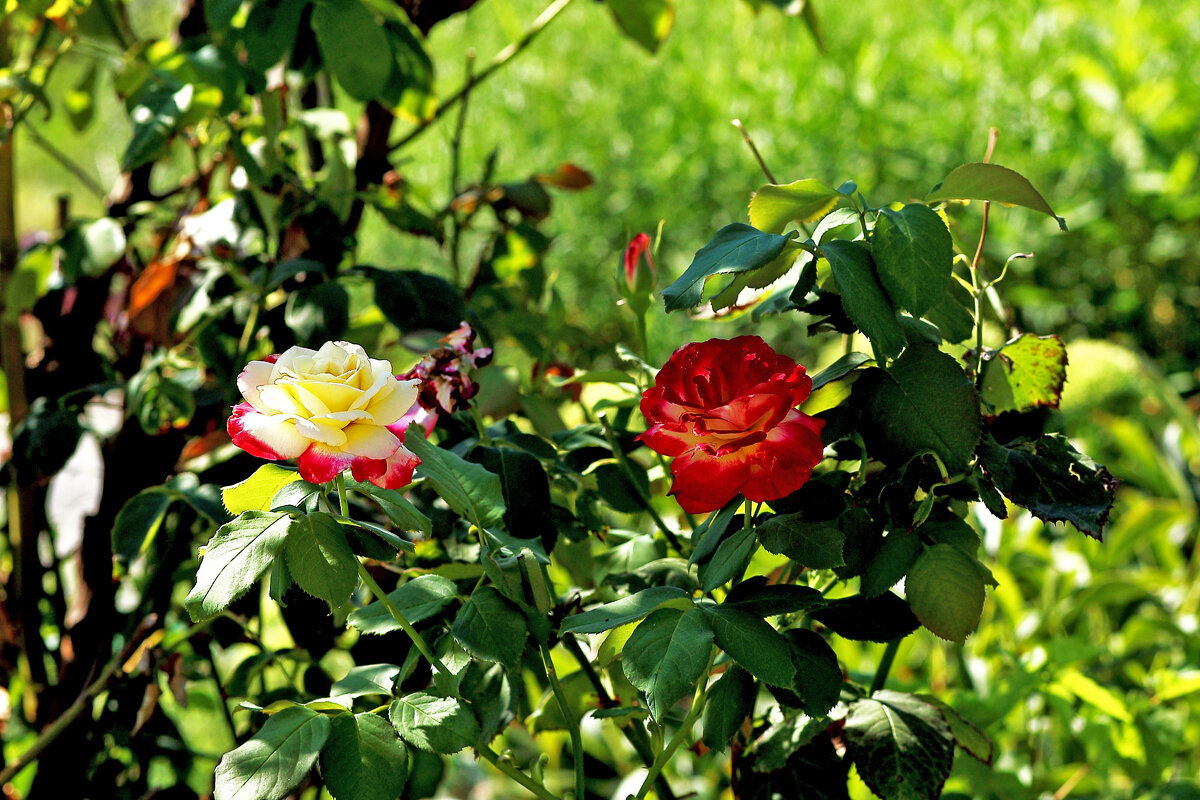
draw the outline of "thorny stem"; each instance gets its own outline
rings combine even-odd
[[[571,0],[554,0],[534,21],[521,37],[501,50],[485,68],[473,76],[468,75],[462,86],[437,107],[431,116],[420,123],[389,148],[394,152],[402,148],[418,137],[457,104],[463,101],[475,87],[529,46],[544,29],[570,4]]]
[[[598,417],[605,431],[606,437],[619,465],[625,474],[641,501],[644,508],[675,551],[682,555],[684,551],[678,538],[653,507],[649,497],[638,483],[630,466],[627,457],[616,441],[615,435],[606,414],[600,413]]]
[[[487,745],[480,741],[475,748],[480,755],[499,770],[527,789],[541,800],[560,800],[542,784],[515,767],[508,759],[503,759]]]
[[[586,800],[586,786],[584,766],[584,754],[579,722],[575,718],[557,674],[550,651],[545,644],[540,644],[540,651],[552,691],[562,713],[572,745],[575,777],[575,800]]]

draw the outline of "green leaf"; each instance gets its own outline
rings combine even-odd
[[[891,592],[886,592],[876,597],[870,598],[859,595],[828,601],[825,606],[808,612],[808,616],[829,628],[844,638],[857,641],[889,642],[902,638],[915,631],[920,624],[906,601]]]
[[[905,584],[905,593],[913,612],[925,627],[940,637],[961,644],[978,624],[984,602],[986,577],[977,559],[951,544],[936,544],[927,549],[916,561],[908,573]]]
[[[812,377],[812,392],[829,383],[839,380],[848,375],[864,363],[872,359],[866,353],[852,352],[844,355],[828,367]]]
[[[912,203],[897,211],[884,208],[878,218],[871,239],[872,254],[881,283],[894,303],[918,317],[941,301],[946,294],[953,266],[953,243],[946,224],[938,214],[923,203]]]
[[[1109,716],[1126,723],[1133,723],[1134,719],[1122,697],[1112,690],[1098,683],[1074,668],[1068,668],[1061,673],[1056,683],[1084,702],[1098,709]]]
[[[877,796],[891,800],[932,800],[938,797],[952,766],[954,739],[949,726],[938,709],[923,702],[911,695],[885,690],[854,702],[846,719],[844,733],[848,753],[865,783]]]
[[[724,605],[737,608],[760,617],[769,617],[808,609],[822,602],[823,598],[820,592],[810,587],[787,584],[768,584],[765,576],[754,576],[735,585],[726,596]]]
[[[690,539],[694,549],[689,559],[689,564],[699,563],[710,557],[724,539],[730,524],[735,514],[743,504],[742,498],[738,495],[721,509],[712,513],[693,530]]]
[[[129,142],[121,158],[121,171],[127,172],[155,160],[160,154],[170,139],[176,132],[184,115],[190,107],[194,91],[193,86],[189,84],[181,87],[174,85],[158,85],[144,92],[129,114],[133,129]]]
[[[1117,480],[1110,472],[1073,448],[1065,437],[1056,434],[1043,436],[1033,441],[1017,441],[1005,446],[998,445],[990,436],[985,438],[979,449],[980,464],[988,477],[1006,497],[1047,522],[1068,521],[1083,533],[1099,540],[1113,504]]]
[[[1066,221],[1055,214],[1045,199],[1024,176],[1011,169],[999,165],[986,163],[969,163],[956,168],[941,182],[933,187],[925,199],[929,202],[958,199],[988,200],[1025,207],[1047,214],[1055,219],[1061,230],[1067,231]]]
[[[608,0],[608,5],[618,26],[627,36],[649,52],[654,54],[670,34],[675,20],[675,0]]]
[[[693,690],[706,671],[713,640],[713,632],[703,611],[695,607],[685,612],[671,608],[663,608],[653,612],[640,623],[626,642],[622,657],[623,671],[633,685],[646,694],[648,706],[655,719],[661,722],[674,705]]]
[[[438,575],[429,574],[416,577],[386,595],[401,611],[409,623],[414,624],[434,616],[457,597],[457,591],[453,582]],[[381,634],[401,629],[382,602],[374,602],[349,614],[348,624],[366,634]]]
[[[796,712],[789,715],[767,728],[753,743],[752,752],[755,757],[754,768],[755,772],[772,772],[782,769],[795,753],[810,742],[829,725],[829,720],[824,717],[813,718],[805,714]],[[820,794],[816,797],[824,798],[828,795]]]
[[[424,692],[415,692],[393,701],[389,708],[390,719],[401,738],[409,744],[426,751],[447,754],[456,753],[475,744],[480,733],[477,721],[468,708],[455,699],[438,697]]]
[[[741,573],[759,544],[753,528],[743,528],[722,541],[710,560],[701,565],[700,570],[701,587],[703,591],[708,592],[724,584]]]
[[[723,227],[706,246],[697,251],[691,264],[682,276],[662,291],[667,312],[691,308],[701,303],[704,280],[714,274],[748,272],[767,265],[778,257],[789,240],[787,236],[765,233],[745,224],[735,223]]]
[[[369,496],[376,502],[387,517],[397,526],[404,530],[421,532],[428,536],[432,536],[432,520],[418,509],[398,490],[384,489],[368,482],[360,482],[348,476],[346,482],[347,488]]]
[[[248,478],[234,485],[223,487],[221,491],[223,503],[230,513],[237,514],[247,511],[269,511],[274,497],[282,488],[292,482],[301,480],[298,472],[271,464],[264,464]]]
[[[525,647],[528,630],[525,616],[521,610],[492,587],[486,586],[475,591],[459,611],[451,628],[451,633],[466,650],[476,657],[488,661],[499,662],[514,669],[519,666],[521,654]]]
[[[393,664],[372,664],[353,667],[344,677],[333,684],[329,693],[331,697],[357,697],[375,695],[389,696],[393,694],[395,682],[401,672],[400,667]]]
[[[792,688],[800,698],[804,712],[814,718],[823,718],[837,702],[843,685],[842,671],[836,655],[824,637],[812,630],[794,629],[788,631],[787,637],[792,647],[792,657],[796,672]]]
[[[776,686],[787,688],[792,686],[795,676],[791,645],[776,629],[762,619],[736,607],[721,605],[702,609],[709,617],[715,641],[727,654],[761,680]]]
[[[754,678],[748,671],[736,664],[730,664],[722,677],[710,688],[702,719],[702,741],[712,750],[721,751],[730,745],[746,718],[752,714],[757,693]]]
[[[647,615],[665,602],[687,598],[689,594],[682,589],[672,586],[657,586],[645,589],[616,601],[602,605],[566,619],[561,626],[561,631],[583,634],[599,633],[637,620]]]
[[[424,329],[439,330],[452,330],[467,316],[466,307],[458,290],[443,278],[411,270],[387,270],[361,265],[354,267],[354,272],[366,275],[373,283],[375,303],[388,319],[404,334]]]
[[[437,447],[428,442],[420,425],[415,424],[409,426],[405,435],[405,446],[423,461],[417,469],[442,499],[456,512],[480,528],[492,527],[501,524],[506,509],[499,476],[450,452]]]
[[[310,0],[273,0],[269,2],[255,2],[241,32],[241,38],[247,57],[246,66],[254,73],[264,73],[279,62],[292,48],[297,41],[299,24],[304,11],[310,4]]]
[[[974,319],[971,313],[955,295],[962,288],[952,283],[948,292],[924,313],[924,318],[930,321],[938,328],[943,340],[952,343],[959,343],[969,338],[974,332]]]
[[[382,26],[365,6],[356,0],[319,0],[313,6],[312,25],[324,64],[350,96],[361,101],[371,100],[381,93],[392,69],[392,60],[380,56],[390,52],[389,39]]]
[[[763,547],[770,552],[786,556],[810,568],[817,569],[832,568],[844,564],[842,552],[845,535],[838,527],[836,521],[814,522],[804,520],[802,513],[773,516],[757,528],[758,538]]]
[[[170,494],[157,486],[143,491],[131,498],[121,509],[114,522],[112,532],[114,556],[124,561],[132,561],[152,543],[160,528],[170,505],[176,499]]]
[[[981,762],[988,765],[992,764],[994,745],[991,739],[972,723],[946,703],[931,695],[913,695],[922,702],[938,709],[948,724],[954,737],[956,745]]]
[[[750,226],[769,233],[781,233],[789,222],[813,222],[828,213],[837,203],[840,195],[822,182],[814,179],[804,179],[786,185],[769,184],[762,186],[752,197],[749,207]]]
[[[946,509],[935,509],[929,518],[916,530],[921,539],[935,544],[940,543],[953,545],[973,557],[977,554],[981,541],[979,535],[973,527],[964,520]]]
[[[1067,356],[1066,348],[1060,337],[1022,334],[988,355],[983,368],[982,399],[990,405],[994,414],[1010,411],[1024,411],[1043,406],[1058,408],[1066,378]]]
[[[929,344],[913,345],[886,370],[876,368],[866,370],[854,384],[853,401],[862,412],[861,433],[870,453],[887,464],[901,465],[921,451],[930,450],[937,454],[951,475],[965,471],[979,440],[982,422],[978,396],[973,385],[955,359]]]
[[[287,795],[302,781],[314,764],[329,735],[331,723],[327,717],[303,706],[291,706],[271,715],[262,728],[255,736],[222,758],[215,771],[214,800],[239,800],[244,797],[259,800],[279,800]]]
[[[392,63],[388,79],[379,99],[397,115],[415,123],[429,119],[436,108],[434,89],[435,70],[432,61],[419,40],[407,26],[397,21],[388,20],[385,27],[391,47]],[[409,228],[424,228],[433,235],[440,236],[440,228],[435,232],[426,227],[427,220],[418,218],[416,226],[409,224]],[[423,216],[402,202],[401,207],[408,209],[419,218]]]
[[[329,740],[322,754],[322,774],[326,782],[326,787],[336,800],[395,800],[399,795],[407,779],[408,751],[387,721],[372,713],[340,714],[333,718]]]
[[[357,560],[346,538],[346,531],[333,516],[325,513],[312,513],[293,521],[283,550],[289,571],[295,582],[307,593],[323,600],[333,609],[349,600],[358,582]]]
[[[896,357],[907,345],[904,333],[893,309],[878,280],[868,250],[860,243],[834,239],[821,245],[821,252],[829,262],[846,314],[870,341],[878,354]]]
[[[193,620],[197,622],[209,619],[222,611],[252,587],[281,552],[293,521],[288,514],[256,511],[245,511],[233,521],[219,528],[206,547],[198,571],[195,585],[185,600],[185,605]]]
[[[879,549],[870,558],[861,576],[861,593],[868,597],[877,596],[888,590],[906,575],[920,554],[922,547],[920,537],[917,533],[898,529],[892,531],[887,535]]]

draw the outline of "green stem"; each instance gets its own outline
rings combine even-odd
[[[571,0],[554,0],[534,21],[521,37],[501,50],[485,68],[473,76],[469,75],[462,86],[439,105],[430,117],[420,123],[391,147],[393,152],[402,148],[418,137],[457,104],[465,100],[474,88],[528,47],[541,32],[570,4]]]
[[[644,798],[666,764],[690,735],[694,725],[703,711],[707,697],[709,672],[716,650],[710,653],[709,664],[705,669],[693,699],[691,708],[676,732],[656,758],[636,796],[637,800]]]
[[[644,508],[672,547],[678,554],[683,555],[684,551],[678,538],[653,507],[650,498],[637,481],[624,452],[616,441],[615,434],[605,412],[597,416],[605,431],[607,441],[619,464],[641,501]]]
[[[874,676],[869,690],[869,694],[873,694],[882,689],[886,682],[889,673],[892,666],[900,644],[900,638],[887,643],[886,647],[876,672]]]
[[[584,766],[584,754],[579,722],[575,717],[559,680],[549,649],[545,644],[541,644],[540,649],[544,665],[553,693],[561,711],[571,740],[574,758],[575,794],[576,800],[586,800],[586,788]]]
[[[441,673],[448,676],[454,675],[451,671],[432,651],[419,632],[408,622],[403,613],[381,588],[374,579],[361,561],[356,561],[359,575],[363,582],[369,590],[385,607],[391,616],[410,639],[422,656]]]
[[[345,485],[344,474],[340,473],[335,477],[334,482],[338,493],[341,516],[348,519],[350,518],[349,507],[347,492]]]
[[[479,742],[475,748],[482,757],[503,773],[524,787],[541,800],[560,800],[543,785],[512,765],[507,759],[503,759],[486,744]]]

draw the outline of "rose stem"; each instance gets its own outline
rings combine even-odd
[[[574,716],[558,677],[556,669],[553,663],[552,656],[547,646],[543,643],[540,648],[542,658],[553,693],[562,713],[571,740],[574,758],[575,788],[576,800],[586,800],[586,788],[584,766],[584,755],[579,722]]]
[[[709,663],[706,667],[693,699],[691,707],[679,728],[655,760],[636,796],[637,800],[644,798],[657,777],[665,765],[689,736],[695,723],[704,709],[706,697],[709,674],[716,651],[712,649],[710,653]]]
[[[526,788],[541,800],[560,800],[556,796],[547,790],[545,786],[512,765],[507,759],[503,759],[487,745],[480,741],[475,748],[480,755],[499,770]]]
[[[974,303],[976,330],[975,378],[977,389],[982,387],[983,337],[982,298],[984,290],[980,280],[980,262],[988,227],[990,201],[985,200],[983,204],[983,216],[980,235],[975,253],[970,265],[971,280]],[[989,163],[998,137],[998,129],[993,127],[989,129],[988,145],[982,163]]]
[[[582,650],[574,634],[566,633],[561,640],[568,650],[576,659],[600,699],[601,707],[606,708],[616,704],[588,658]],[[628,724],[620,727],[620,729],[646,766],[650,767],[654,760],[649,741],[644,729],[638,721],[631,719]],[[675,800],[674,794],[666,780],[660,775],[657,781],[656,789],[661,800]]]
[[[371,593],[381,602],[423,657],[440,672],[448,676],[453,674],[439,658],[431,650],[419,632],[417,632],[404,616],[402,612],[372,577],[361,560],[356,559],[358,574]],[[338,493],[342,516],[350,520],[348,500],[343,475],[339,473],[334,480]]]
[[[900,639],[896,639],[888,642],[885,649],[880,663],[870,686],[869,694],[873,694],[882,689],[885,683],[896,655],[900,643]]]
[[[620,466],[625,473],[645,509],[676,552],[683,556],[684,552],[679,540],[654,509],[647,494],[637,482],[624,452],[616,442],[615,435],[605,413],[601,412],[597,416],[605,431],[606,437],[614,454]]]

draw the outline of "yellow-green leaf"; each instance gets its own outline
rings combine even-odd
[[[247,479],[239,483],[222,488],[222,500],[227,510],[232,514],[236,515],[246,511],[267,511],[271,509],[272,499],[280,489],[301,478],[298,473],[273,464],[265,464]]]

